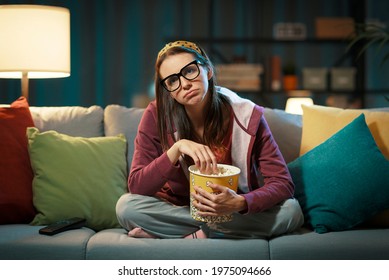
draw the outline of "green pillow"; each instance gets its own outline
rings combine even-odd
[[[29,151],[31,163],[34,172],[33,187],[33,202],[38,214],[30,224],[35,225],[46,225],[65,218],[78,217],[87,219],[87,226],[97,231],[107,228],[119,227],[115,211],[116,202],[122,194],[126,192],[127,180],[126,141],[124,136],[87,138],[70,136],[53,131],[41,132],[36,128],[28,128],[27,133],[29,144]]]
[[[305,218],[306,223],[319,233],[347,230],[359,224],[383,210],[389,208],[389,162],[382,154],[378,148],[365,121],[365,115],[361,114],[348,125],[323,143],[287,165],[296,186],[295,195],[301,205]]]

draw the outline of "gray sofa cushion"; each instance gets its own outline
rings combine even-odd
[[[268,259],[269,253],[268,241],[263,239],[232,240],[222,239],[197,239],[193,240],[185,239],[139,239],[128,237],[126,231],[122,229],[108,229],[96,233],[90,240],[88,244],[87,255],[87,259],[134,259],[138,260],[151,259],[161,259],[165,260],[172,259],[180,260],[191,259],[205,259],[233,259],[237,260],[242,259]]]
[[[5,260],[11,260],[20,259],[25,260],[29,259],[46,260],[52,259],[61,260],[80,260],[85,259],[86,249],[87,243],[89,239],[95,232],[91,229],[85,228],[63,232],[53,236],[48,236],[39,234],[39,230],[43,226],[31,226],[27,224],[16,224],[14,225],[0,225],[0,259]]]
[[[267,121],[274,137],[287,164],[288,163],[299,157],[300,147],[302,132],[302,116],[288,113],[282,110],[276,109],[265,108],[264,114]]]
[[[361,260],[378,259],[389,260],[389,229],[359,229],[337,232],[331,232],[323,234],[319,234],[303,228],[299,232],[275,238],[269,241],[270,253],[270,259],[297,260],[342,260]]]
[[[104,112],[102,107],[95,105],[87,108],[78,106],[60,107],[30,107],[30,109],[35,125],[41,132],[50,130],[54,130],[61,133],[73,136],[88,137],[104,136],[103,127],[103,120]]]
[[[115,136],[121,133],[125,135],[127,142],[128,147],[127,152],[127,157],[128,167],[131,167],[132,158],[134,149],[134,140],[137,133],[139,123],[145,109],[139,108],[128,108],[123,106],[117,105],[108,105],[104,111],[104,128],[106,136]]]

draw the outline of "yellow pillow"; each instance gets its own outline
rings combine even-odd
[[[325,141],[353,120],[362,113],[364,113],[366,118],[366,122],[375,140],[377,145],[385,157],[389,160],[389,111],[377,111],[358,109],[343,109],[316,105],[308,106],[302,105],[303,111],[303,120],[302,137],[300,151],[300,155],[304,154]]]

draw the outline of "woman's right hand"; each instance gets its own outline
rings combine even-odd
[[[217,162],[216,157],[212,151],[208,146],[184,139],[181,139],[174,144],[167,152],[167,154],[172,164],[176,163],[181,155],[184,154],[192,158],[196,166],[200,172],[206,174],[217,173]]]

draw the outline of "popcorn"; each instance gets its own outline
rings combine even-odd
[[[227,168],[222,166],[223,167],[217,167],[218,171],[217,173],[213,173],[209,174],[201,173],[199,169],[193,169],[192,172],[196,173],[194,174],[202,175],[218,177],[223,176],[229,176],[237,174],[231,170]]]

